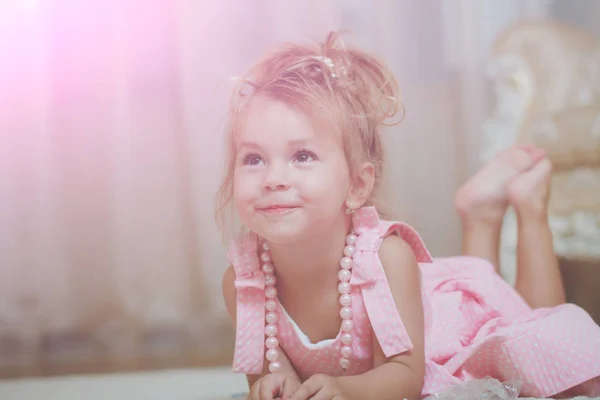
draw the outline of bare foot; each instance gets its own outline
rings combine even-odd
[[[533,167],[541,159],[546,156],[544,151],[531,146],[513,146],[500,153],[464,184],[458,192],[455,198],[455,207],[465,222],[477,221],[487,223],[499,223],[504,216],[508,203],[508,195],[507,191],[510,181],[517,176]]]
[[[530,169],[522,173],[513,179],[509,183],[507,192],[509,201],[519,216],[532,216],[545,218],[547,214],[547,208],[549,197],[552,169],[552,165],[547,157],[538,162]]]

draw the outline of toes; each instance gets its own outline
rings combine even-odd
[[[543,205],[547,202],[547,198],[549,193],[550,177],[552,171],[552,167],[548,157],[538,162],[529,170],[520,174],[511,181],[508,188],[508,194],[509,200],[513,205],[526,204],[530,203],[535,204],[539,203]]]
[[[527,153],[535,165],[538,161],[539,161],[546,157],[547,154],[546,151],[540,148],[535,147],[531,145],[522,145],[518,147]]]
[[[552,170],[552,166],[550,160],[544,157],[542,160],[537,162],[533,167],[526,171],[520,174],[513,179],[513,182],[517,183],[520,182],[525,182],[528,184],[535,184],[539,183],[546,177],[550,175]]]
[[[507,148],[503,153],[499,154],[496,161],[496,165],[504,166],[503,169],[513,175],[519,174],[529,170],[539,161],[538,158],[543,157],[539,150],[531,146],[523,146],[520,145]]]
[[[531,176],[539,178],[539,177],[543,177],[547,176],[551,173],[552,169],[552,165],[549,159],[544,157],[541,161],[537,162],[535,166],[531,169]]]

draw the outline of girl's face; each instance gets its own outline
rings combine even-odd
[[[237,151],[234,175],[234,202],[238,215],[246,227],[273,243],[289,243],[307,238],[311,233],[322,232],[345,216],[345,201],[351,189],[350,175],[340,135],[326,131],[316,131],[314,125],[306,115],[283,102],[257,97],[252,103],[244,127],[236,136]]]

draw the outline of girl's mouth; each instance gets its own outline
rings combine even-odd
[[[259,211],[265,214],[272,215],[281,215],[289,213],[297,209],[299,207],[294,206],[274,205],[273,206],[263,207],[265,208],[260,208]]]

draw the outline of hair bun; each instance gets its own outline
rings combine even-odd
[[[359,102],[362,116],[371,120],[374,125],[396,125],[404,118],[404,109],[400,100],[397,82],[391,70],[381,61],[372,55],[358,49],[346,47],[341,38],[341,31],[329,32],[321,47],[322,56],[317,57],[330,69],[334,86],[339,90],[350,100],[355,100]],[[393,119],[398,116],[395,121]]]

